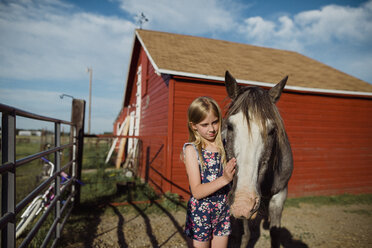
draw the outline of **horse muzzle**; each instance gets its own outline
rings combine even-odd
[[[258,208],[259,208],[260,202],[260,197],[259,197],[255,194],[249,194],[245,192],[242,192],[238,193],[238,191],[235,195],[234,201],[230,207],[231,214],[236,218],[254,219],[256,217]]]

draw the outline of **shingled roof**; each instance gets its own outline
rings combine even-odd
[[[223,82],[225,71],[229,70],[239,82],[246,83],[269,86],[277,82],[286,75],[290,76],[286,87],[296,89],[307,89],[310,91],[326,91],[355,94],[364,94],[371,95],[372,89],[372,85],[366,82],[331,67],[296,52],[262,47],[220,40],[162,32],[145,30],[136,30],[136,35],[151,61],[155,69],[158,73],[221,80]]]

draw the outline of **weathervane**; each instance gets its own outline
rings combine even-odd
[[[140,15],[136,15],[137,22],[140,26],[140,29],[142,29],[142,26],[144,23],[149,21],[147,17],[145,16],[143,12],[142,11]]]

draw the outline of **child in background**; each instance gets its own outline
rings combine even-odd
[[[230,215],[230,211],[227,202],[227,196],[229,189],[229,185],[233,178],[235,171],[236,159],[234,158],[226,163],[226,158],[220,131],[222,118],[220,109],[216,101],[209,97],[198,97],[190,105],[188,111],[188,119],[189,143],[184,144],[183,151],[185,164],[192,195],[188,203],[185,232],[189,240],[190,247],[227,247],[228,241],[228,236],[231,232]]]

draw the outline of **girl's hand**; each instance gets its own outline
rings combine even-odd
[[[229,184],[232,181],[235,173],[236,161],[236,160],[237,159],[233,158],[229,161],[228,161],[225,167],[223,172],[223,176],[227,181]]]

